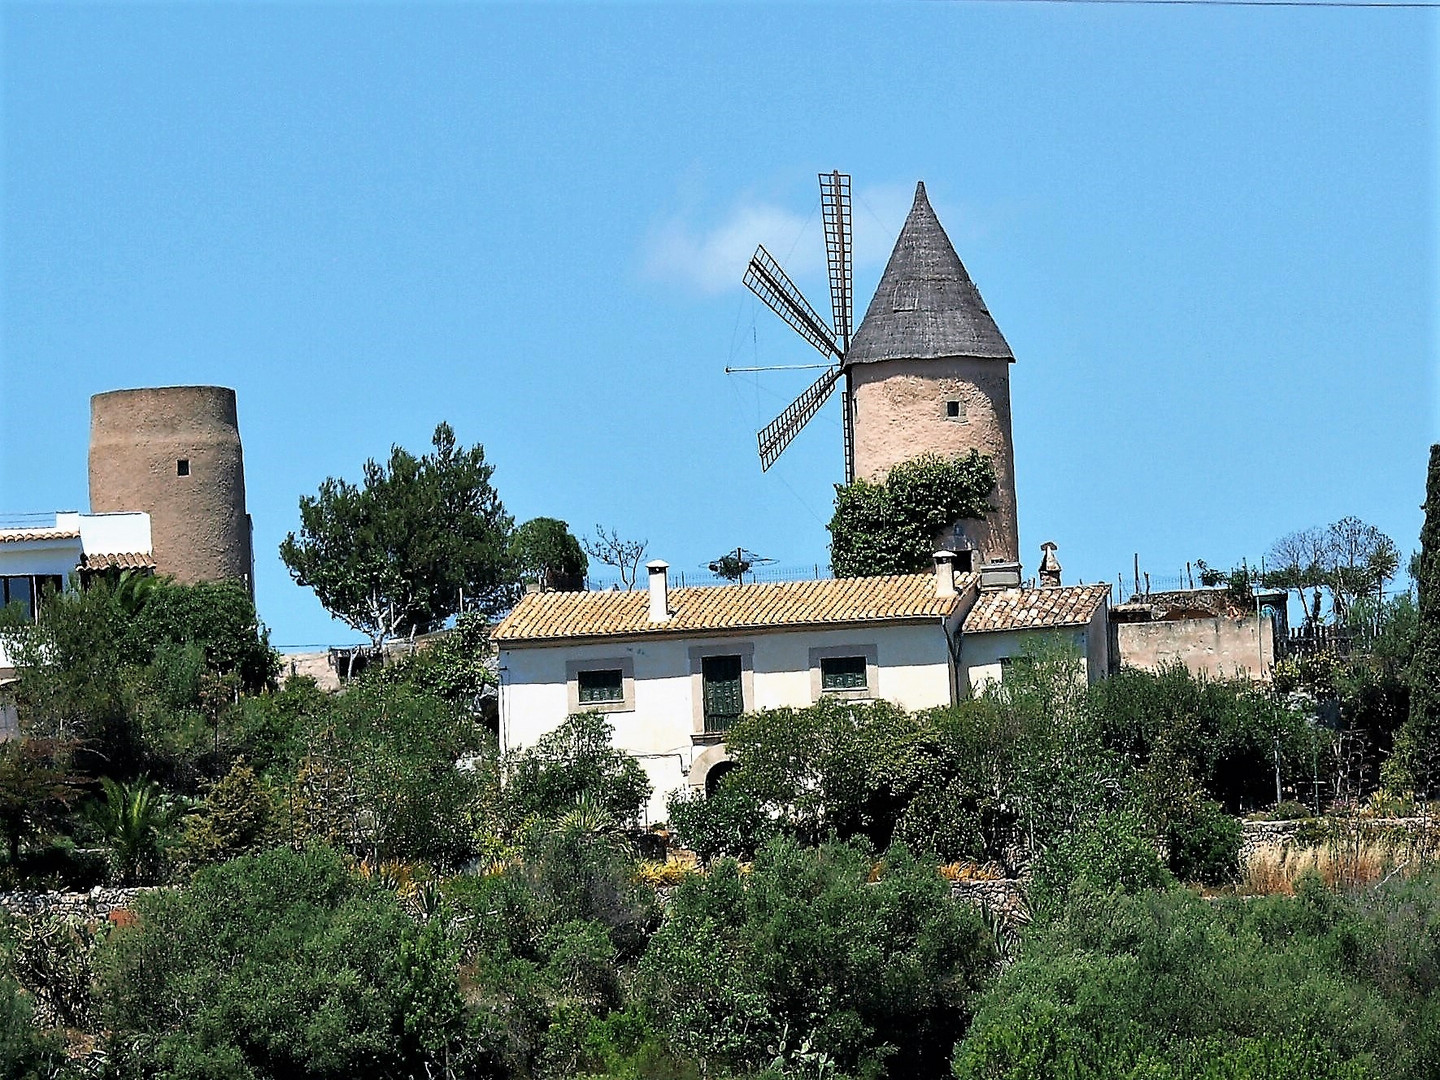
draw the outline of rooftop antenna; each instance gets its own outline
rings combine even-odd
[[[756,436],[763,471],[768,470],[804,426],[815,416],[843,377],[842,408],[846,483],[854,480],[854,439],[851,377],[846,361],[853,329],[853,265],[851,176],[835,171],[819,174],[833,325],[827,324],[763,245],[758,246],[742,280],[746,286],[829,362],[824,373]]]

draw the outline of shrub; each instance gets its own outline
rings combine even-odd
[[[1365,926],[1349,903],[1314,886],[1296,899],[1207,902],[1186,889],[1106,894],[1080,889],[1052,920],[1032,931],[1018,960],[988,993],[955,1058],[956,1077],[998,1080],[1125,1076],[1189,1078],[1293,1076],[1303,1080],[1420,1075],[1406,1016],[1357,973],[1355,959],[1365,952]]]
[[[670,1047],[681,1054],[742,1070],[765,1068],[778,1058],[795,1068],[803,1046],[812,1066],[890,1075],[934,1075],[965,1025],[976,989],[984,981],[994,957],[993,944],[978,911],[951,898],[947,882],[897,847],[888,852],[882,877],[868,885],[874,858],[863,846],[835,844],[812,850],[778,838],[761,849],[748,876],[729,859],[678,887],[668,919],[653,938],[638,970],[642,1002],[663,1025]]]
[[[1106,813],[1060,839],[1041,856],[1035,867],[1031,898],[1037,910],[1054,913],[1076,892],[1135,894],[1168,884],[1169,876],[1146,825],[1133,811]]]
[[[315,848],[304,853],[275,850],[200,871],[187,889],[148,894],[137,901],[138,923],[114,931],[100,953],[100,970],[114,1066],[118,1076],[289,1076],[349,1078],[424,1075],[445,1063],[464,1064],[464,1021],[454,948],[437,920],[417,925],[389,894],[360,879],[335,852]]]
[[[1165,836],[1168,853],[1167,866],[1179,880],[1215,886],[1229,884],[1235,881],[1239,872],[1239,858],[1243,835],[1241,823],[1227,813],[1216,803],[1206,801],[1199,804],[1188,814],[1171,822]]]
[[[508,824],[518,830],[528,819],[552,819],[572,808],[583,797],[592,801],[621,824],[635,824],[652,791],[644,770],[631,756],[613,746],[611,726],[600,713],[590,712],[570,716],[560,727],[540,738],[534,746],[523,749],[506,762],[507,781],[504,796]]]

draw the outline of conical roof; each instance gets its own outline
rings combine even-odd
[[[846,358],[847,363],[865,363],[897,359],[936,359],[944,357],[971,357],[1013,361],[1014,356],[931,207],[923,181],[917,184],[914,203]]]

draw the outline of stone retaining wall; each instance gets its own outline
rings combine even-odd
[[[0,893],[0,908],[12,915],[32,919],[55,916],[77,918],[84,921],[108,920],[113,912],[130,908],[139,896],[154,891],[157,887],[120,888],[101,886],[86,892],[20,892]]]

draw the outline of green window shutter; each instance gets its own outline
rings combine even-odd
[[[620,669],[598,669],[579,672],[577,677],[578,687],[578,700],[583,704],[620,702],[624,700],[623,673]]]
[[[822,690],[863,690],[867,688],[867,662],[864,656],[822,658],[820,662]]]
[[[716,656],[702,658],[703,700],[706,732],[723,733],[744,711],[741,657],[737,656]]]

